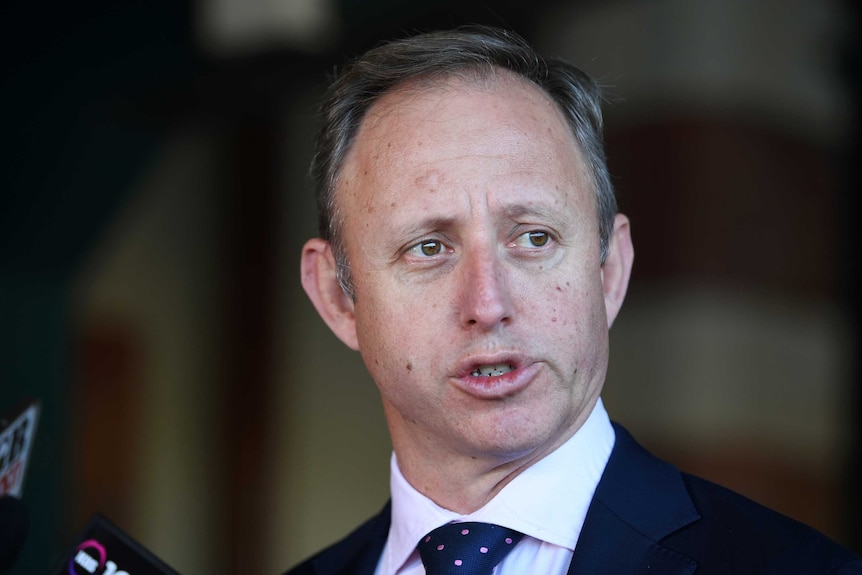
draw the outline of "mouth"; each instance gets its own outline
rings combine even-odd
[[[501,363],[497,364],[488,364],[478,366],[469,374],[474,377],[492,377],[501,376],[515,370],[515,366],[509,363]]]
[[[481,399],[497,400],[514,396],[528,387],[537,375],[540,369],[540,364],[517,354],[501,353],[495,357],[491,356],[481,357],[474,356],[469,362],[465,362],[457,371],[457,375],[451,380],[456,388],[469,395]]]

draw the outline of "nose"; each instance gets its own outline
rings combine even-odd
[[[508,283],[508,278],[500,258],[490,249],[475,252],[462,259],[459,277],[460,307],[460,319],[463,326],[473,329],[489,330],[510,323],[514,309]]]

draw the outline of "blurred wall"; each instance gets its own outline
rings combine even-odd
[[[80,445],[76,462],[93,452],[100,455],[88,458],[92,465],[76,465],[81,471],[77,500],[79,527],[95,511],[103,512],[182,573],[217,573],[225,556],[217,524],[225,510],[221,497],[225,478],[217,462],[222,455],[218,442],[220,418],[225,416],[221,388],[223,341],[220,302],[222,297],[219,235],[224,217],[224,141],[218,134],[190,130],[178,133],[165,145],[137,186],[132,198],[119,212],[102,240],[86,260],[73,290],[73,337],[80,356],[88,355],[90,364],[117,361],[117,347],[91,349],[101,340],[126,341],[138,358],[128,374],[115,370],[106,378],[93,381],[92,370],[79,373],[79,413],[92,416],[77,422],[81,433],[86,433],[91,420],[90,441]],[[105,473],[104,456],[131,453],[129,489],[114,500],[106,499],[121,470]],[[101,412],[94,412],[90,403],[125,386],[129,396],[117,398]],[[128,413],[112,430],[105,425],[105,415],[124,408]]]
[[[586,10],[568,9],[547,18],[540,43],[544,51],[572,60],[608,85],[607,149],[622,208],[631,218],[637,256],[629,299],[612,332],[612,359],[605,395],[611,415],[630,427],[642,441],[684,469],[711,478],[846,541],[843,482],[855,426],[854,319],[846,313],[840,255],[842,190],[837,153],[846,141],[854,110],[839,67],[840,39],[849,33],[840,2],[663,1],[596,4]]]

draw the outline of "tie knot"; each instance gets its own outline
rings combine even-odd
[[[432,531],[419,542],[418,549],[427,575],[489,575],[523,536],[522,533],[500,526],[487,523],[471,522],[447,524]]]

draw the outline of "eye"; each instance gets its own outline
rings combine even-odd
[[[417,256],[431,257],[443,253],[444,249],[443,243],[437,240],[425,240],[415,245],[408,250],[408,253]]]
[[[525,247],[542,247],[548,244],[551,238],[549,232],[539,231],[537,230],[524,233],[517,237],[513,243],[518,246]]]

